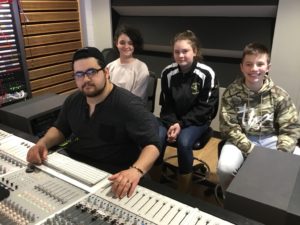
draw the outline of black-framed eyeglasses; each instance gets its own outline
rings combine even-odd
[[[73,77],[76,79],[82,79],[86,76],[85,75],[90,79],[94,76],[100,71],[104,69],[104,68],[97,69],[95,68],[91,68],[85,71],[78,71],[73,74]]]

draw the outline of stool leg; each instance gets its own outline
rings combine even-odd
[[[178,174],[178,185],[177,187],[178,191],[185,193],[188,193],[190,191],[192,178],[192,173],[187,173],[189,174]]]

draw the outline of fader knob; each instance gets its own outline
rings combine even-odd
[[[31,223],[32,222],[35,222],[36,218],[35,214],[32,214],[30,218]]]
[[[48,218],[45,223],[45,225],[51,225],[52,224],[52,220],[49,218]]]

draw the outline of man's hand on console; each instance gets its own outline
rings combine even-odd
[[[108,178],[112,183],[112,191],[116,197],[121,198],[125,197],[126,195],[129,197],[132,195],[141,178],[144,174],[142,173],[134,167],[130,168],[122,171],[113,175]]]
[[[38,143],[30,148],[27,153],[27,161],[30,163],[40,165],[47,159],[48,151],[47,146],[40,143]]]

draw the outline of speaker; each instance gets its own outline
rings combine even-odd
[[[224,203],[225,208],[247,217],[261,222],[265,224],[280,225],[300,224],[300,156],[280,151],[268,149],[260,147],[255,147],[246,160],[231,183],[226,191],[226,197]]]
[[[39,137],[42,137],[49,127],[51,127],[58,115],[60,111],[61,107],[67,96],[64,94],[60,95],[54,94],[44,94],[30,99],[7,106],[0,108],[0,119],[1,123],[8,126]]]

